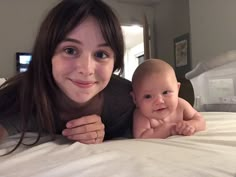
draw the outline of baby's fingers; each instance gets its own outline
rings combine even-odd
[[[183,132],[186,126],[184,123],[180,122],[181,123],[177,123],[176,128],[176,132],[179,134],[183,134]]]
[[[195,131],[194,127],[190,126],[186,127],[183,131],[183,135],[188,136],[193,135]]]

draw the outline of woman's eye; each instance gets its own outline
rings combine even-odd
[[[147,94],[148,95],[144,95],[145,100],[146,99],[150,99],[151,97],[151,95]]]
[[[66,54],[71,55],[76,55],[77,53],[77,51],[73,48],[65,48],[64,50]]]
[[[102,51],[98,51],[100,52],[96,52],[95,55],[96,58],[104,59],[108,57],[108,55]]]

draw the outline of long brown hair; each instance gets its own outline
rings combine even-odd
[[[32,59],[26,72],[19,74],[8,80],[0,87],[0,100],[7,94],[9,95],[15,91],[18,90],[9,101],[8,106],[0,103],[0,114],[10,114],[19,113],[20,115],[22,125],[21,128],[21,137],[17,145],[11,152],[13,151],[22,143],[27,127],[29,121],[33,121],[38,127],[38,137],[35,143],[37,143],[40,137],[41,132],[46,131],[54,138],[55,132],[55,123],[54,119],[56,111],[60,107],[58,101],[58,96],[61,92],[55,83],[52,74],[52,58],[56,48],[61,41],[79,24],[89,16],[93,16],[98,22],[104,39],[115,53],[115,62],[113,71],[117,70],[122,72],[124,65],[123,61],[124,49],[124,42],[120,24],[116,16],[110,7],[100,0],[62,0],[59,4],[54,7],[48,14],[42,23],[35,41],[32,53]],[[9,108],[11,103],[11,110]]]

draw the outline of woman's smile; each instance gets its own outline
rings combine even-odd
[[[77,86],[77,87],[84,88],[89,88],[93,87],[96,83],[96,81],[77,81],[71,80],[73,84]]]

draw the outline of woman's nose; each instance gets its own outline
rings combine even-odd
[[[89,76],[93,74],[94,74],[94,64],[95,60],[94,62],[92,55],[88,54],[82,56],[78,59],[77,64],[77,69],[79,73],[85,76]]]

